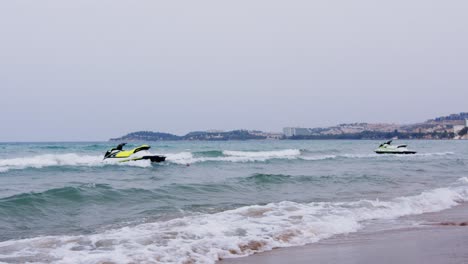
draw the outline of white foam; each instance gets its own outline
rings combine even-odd
[[[232,162],[236,163],[257,162],[263,162],[274,159],[297,159],[309,161],[315,161],[342,158],[358,159],[365,158],[411,158],[453,155],[453,152],[420,153],[412,155],[390,155],[368,154],[352,154],[330,155],[317,155],[313,156],[303,155],[299,149],[283,149],[285,150],[265,151],[223,151],[223,156],[217,157],[196,157],[190,152],[171,153],[165,154],[168,162],[179,164],[186,164],[204,162]],[[12,169],[39,168],[54,166],[103,166],[107,164],[115,164],[123,166],[150,167],[151,163],[147,160],[133,161],[121,163],[117,161],[105,160],[103,163],[102,156],[82,155],[74,153],[66,154],[49,154],[18,158],[4,159],[0,159],[0,173],[8,171]],[[141,152],[142,155],[152,155],[148,152]]]
[[[436,152],[432,153],[420,153],[404,155],[392,154],[379,154],[375,153],[369,154],[342,154],[337,157],[352,158],[350,159],[355,158],[359,159],[364,158],[398,158],[402,159],[417,158],[430,157],[437,156],[441,156],[454,155],[454,152]]]
[[[259,157],[262,158],[266,157],[271,158],[275,158],[296,157],[300,155],[301,155],[301,151],[297,149],[284,149],[286,150],[268,151],[223,151],[223,154],[227,156],[242,157],[250,157],[255,158]]]
[[[334,159],[338,157],[337,155],[318,155],[314,156],[305,156],[299,157],[304,160],[314,161],[323,160]]]
[[[342,158],[355,159],[378,158],[385,158],[383,159],[392,158],[398,159],[411,158],[420,158],[437,156],[452,155],[455,153],[451,152],[424,153],[411,155],[381,155],[373,153],[359,154],[360,153],[352,154],[322,155],[305,155],[298,149],[283,149],[285,150],[267,151],[236,151],[226,150],[222,151],[223,156],[217,157],[196,157],[190,152],[173,153],[165,154],[167,157],[167,161],[178,164],[185,164],[205,162],[232,162],[236,163],[255,162],[263,162],[274,159],[290,159],[288,160],[298,159],[308,161],[316,161]]]
[[[175,153],[163,154],[166,156],[166,160],[173,163],[181,164],[194,163],[195,161],[194,157],[193,157],[192,153],[188,152],[182,152],[180,153]]]
[[[457,181],[458,184],[468,184],[468,177],[463,177],[459,179]]]
[[[263,205],[248,206],[213,214],[205,214],[175,219],[164,222],[149,223],[107,231],[99,234],[75,236],[52,236],[0,242],[0,258],[20,258],[32,259],[38,262],[75,263],[98,263],[105,262],[126,263],[130,262],[141,263],[212,263],[221,258],[244,256],[278,247],[296,246],[315,242],[334,235],[358,231],[364,222],[382,219],[392,219],[403,216],[438,211],[452,207],[463,201],[468,201],[468,178],[462,178],[450,187],[431,190],[414,196],[400,197],[389,201],[369,200],[336,203],[328,202],[302,204],[288,201]]]
[[[417,153],[413,155],[415,156],[442,156],[453,155],[456,153],[452,152],[436,152],[432,153]]]
[[[192,153],[188,152],[184,152],[171,154],[165,154],[167,157],[167,161],[174,163],[181,164],[204,162],[262,162],[273,159],[296,159],[301,155],[301,151],[296,149],[284,149],[286,150],[268,151],[228,151],[226,150],[222,152],[224,156],[216,157],[194,157]]]
[[[362,158],[369,158],[386,157],[397,157],[397,155],[390,155],[372,154],[343,154],[338,156],[340,156],[341,157],[354,159],[353,158],[359,159]]]
[[[139,161],[132,161],[123,163],[114,161],[103,161],[102,156],[81,155],[73,153],[69,153],[67,154],[47,154],[28,157],[5,159],[0,159],[0,172],[5,172],[11,169],[39,168],[55,166],[103,166],[109,164],[114,164],[126,166],[131,166],[146,167],[151,166],[150,161],[145,160]]]

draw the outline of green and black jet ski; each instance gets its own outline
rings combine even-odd
[[[141,151],[149,150],[151,146],[147,145],[142,145],[136,148],[129,150],[123,150],[123,146],[127,143],[122,143],[118,145],[118,146],[107,151],[104,156],[104,160],[113,160],[121,162],[135,161],[140,160],[149,160],[152,162],[161,162],[165,161],[166,157],[165,156],[151,155],[142,155]]]

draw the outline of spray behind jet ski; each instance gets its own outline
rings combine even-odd
[[[391,146],[392,140],[386,142],[381,144],[375,151],[378,154],[415,154],[418,152],[410,150],[407,147],[407,145],[392,145]]]
[[[149,150],[151,147],[148,145],[142,145],[136,148],[129,150],[123,150],[123,147],[128,143],[122,143],[117,146],[107,151],[104,156],[104,160],[115,160],[120,162],[124,162],[142,160],[149,160],[152,162],[161,162],[165,161],[166,157],[157,155],[142,155],[141,151]]]

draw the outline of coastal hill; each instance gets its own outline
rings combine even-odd
[[[118,138],[113,138],[109,140],[113,141],[146,141],[169,140],[190,140],[211,141],[234,140],[241,140],[266,139],[270,137],[264,134],[260,131],[235,130],[233,131],[224,132],[220,131],[203,131],[191,132],[183,136],[179,136],[171,134],[165,133],[145,131],[133,132],[126,135]],[[282,135],[278,135],[278,139],[282,137]]]
[[[121,137],[109,139],[112,141],[141,141],[188,140],[211,141],[236,140],[283,139],[386,139],[392,138],[411,139],[468,139],[468,112],[462,112],[462,113],[439,117],[419,123],[402,125],[398,124],[376,123],[359,123],[341,124],[334,126],[323,128],[304,128],[292,127],[284,128],[283,133],[271,133],[254,130],[212,131],[201,131],[191,132],[183,136],[180,136],[167,133],[146,131],[133,132]]]
[[[124,140],[131,141],[148,141],[169,140],[180,140],[179,136],[167,133],[156,132],[146,131],[139,131],[137,132],[133,132],[119,138],[111,139],[111,141],[126,141]]]
[[[462,112],[462,113],[439,117],[419,123],[402,125],[400,124],[374,123],[358,123],[342,124],[335,126],[324,128],[285,128],[284,133],[286,138],[295,139],[386,139],[390,138],[413,139],[468,139],[467,131],[468,121],[468,112]]]

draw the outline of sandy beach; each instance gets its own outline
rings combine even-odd
[[[248,263],[263,264],[270,263],[274,264],[285,263],[294,264],[317,263],[337,263],[346,264],[371,263],[468,263],[468,204],[464,203],[453,208],[435,213],[430,213],[403,218],[402,220],[414,220],[425,224],[410,228],[373,232],[359,232],[327,239],[314,244],[298,247],[276,249],[272,251],[261,253],[246,257],[222,260],[217,263],[222,264],[233,264]]]

